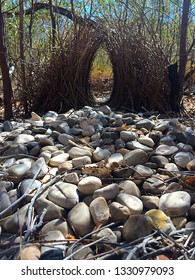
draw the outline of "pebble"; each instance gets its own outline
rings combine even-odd
[[[155,123],[148,119],[143,119],[139,121],[136,123],[136,128],[139,129],[144,128],[148,130],[150,130],[154,127]]]
[[[135,140],[137,138],[137,134],[133,132],[129,131],[121,131],[120,134],[120,138],[124,141],[126,142]]]
[[[123,221],[127,219],[130,215],[130,213],[129,208],[115,201],[113,202],[109,205],[110,215],[111,219],[115,221]]]
[[[66,239],[68,234],[69,234],[69,230],[70,231],[66,220],[59,219],[56,219],[52,220],[45,224],[41,229],[39,233],[41,237],[47,236],[48,232],[57,230],[61,232],[62,233],[64,238]]]
[[[70,209],[74,207],[79,201],[79,197],[77,189],[78,189],[76,185],[68,183],[63,182],[59,182],[49,188],[48,197],[49,200],[57,205],[66,209]]]
[[[132,195],[130,195],[126,193],[119,193],[116,198],[117,202],[118,202],[125,206],[129,209],[130,213],[130,215],[135,214],[141,214],[141,213],[143,209],[143,205],[142,201],[138,198]]]
[[[39,247],[35,245],[27,246],[29,245],[22,247],[19,254],[15,257],[15,259],[20,260],[39,260],[40,256],[41,256],[41,252],[39,248],[37,248]]]
[[[92,155],[92,153],[88,150],[77,147],[72,147],[68,152],[69,155],[71,159],[76,158],[83,156],[87,156],[91,157]]]
[[[92,230],[95,226],[88,206],[83,202],[80,202],[74,206],[70,211],[67,216],[67,220],[69,223],[74,229],[78,235],[82,237],[91,232]]]
[[[142,194],[141,199],[145,208],[148,209],[158,209],[159,205],[159,197],[155,196],[143,195]]]
[[[141,193],[139,188],[138,187],[133,181],[129,180],[124,180],[126,181],[122,181],[119,185],[120,189],[124,191],[124,193],[125,193],[135,196],[139,198],[141,197]]]
[[[174,161],[177,166],[184,168],[186,168],[187,164],[194,158],[193,154],[189,152],[178,152],[174,157]]]
[[[82,193],[86,195],[90,195],[94,193],[94,191],[100,189],[102,187],[102,183],[100,179],[94,176],[89,176],[87,177],[80,180],[82,181],[79,181],[78,186],[78,190]]]
[[[143,189],[150,192],[150,193],[155,194],[161,194],[166,188],[166,183],[165,185],[164,180],[159,179],[155,177],[150,177],[152,178],[148,178],[144,181],[143,185]]]
[[[53,157],[49,160],[49,165],[54,167],[57,166],[58,166],[62,163],[68,160],[69,156],[69,154],[67,153],[63,153],[58,155],[57,155]]]
[[[132,150],[136,149],[140,149],[146,152],[150,152],[154,150],[153,149],[145,145],[144,145],[137,141],[130,141],[132,142],[127,142],[126,144],[127,148]]]
[[[142,214],[138,214],[136,215],[132,215],[125,221],[122,232],[123,237],[126,241],[130,242],[142,237],[144,237],[152,233],[152,219]]]
[[[110,215],[109,208],[107,203],[104,197],[98,197],[94,199],[93,200],[90,204],[89,208],[94,222],[97,226],[104,225],[107,223]]]
[[[93,196],[94,199],[98,197],[102,197],[106,199],[107,200],[111,200],[116,199],[114,198],[118,195],[119,191],[119,185],[115,183],[113,183],[111,184],[101,188],[94,191]]]
[[[124,155],[124,161],[128,164],[126,165],[132,166],[136,166],[138,164],[142,164],[146,163],[147,159],[147,153],[141,149],[138,149],[131,151]]]
[[[161,229],[163,231],[168,234],[173,231],[175,230],[175,228],[170,218],[162,211],[158,209],[151,209],[145,213],[145,215],[151,218],[153,226],[156,229]]]
[[[160,198],[159,205],[159,209],[163,211],[166,214],[171,217],[174,217],[185,216],[188,212],[190,208],[191,202],[191,198],[189,194],[187,192],[183,191],[178,191],[174,192],[168,193],[162,195]]]
[[[48,231],[46,235],[42,236],[42,240],[46,241],[46,244],[49,246],[43,245],[41,247],[41,254],[46,253],[44,252],[49,251],[51,250],[51,246],[52,244],[52,248],[62,250],[60,251],[64,252],[66,248],[66,245],[60,244],[57,244],[58,239],[59,241],[59,243],[63,242],[63,239],[65,242],[65,239],[61,231],[57,230],[52,230],[54,231]],[[53,242],[55,239],[56,244],[53,244]],[[49,242],[50,241],[52,242]]]
[[[174,146],[170,146],[163,144],[159,145],[156,149],[155,154],[160,155],[168,156],[173,154],[177,152],[178,151],[178,147]]]

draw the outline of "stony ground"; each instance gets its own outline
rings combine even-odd
[[[0,187],[0,259],[160,259],[195,259],[195,242],[194,238],[195,224],[195,181],[194,177],[195,163],[195,134],[193,124],[193,118],[183,118],[163,117],[141,113],[137,114],[121,111],[114,112],[107,106],[102,106],[95,108],[85,107],[81,110],[58,114],[54,112],[49,112],[43,116],[32,113],[31,119],[2,122],[0,138],[0,174],[1,178]]]

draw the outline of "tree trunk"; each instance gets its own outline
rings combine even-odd
[[[26,92],[26,80],[25,67],[25,63],[24,46],[24,6],[24,2],[23,0],[19,0],[20,13],[19,26],[19,30],[20,48],[20,52],[21,70],[21,79],[22,89],[23,103],[25,114],[26,116],[28,113],[28,108]]]
[[[184,0],[183,2],[182,19],[180,33],[180,44],[179,63],[179,73],[180,91],[180,98],[181,98],[183,94],[183,90],[185,75],[186,66],[187,62],[187,51],[186,47],[187,43],[187,33],[189,16],[189,12],[190,8],[191,0]]]
[[[12,118],[13,117],[12,106],[12,96],[13,94],[12,89],[11,80],[9,76],[9,68],[7,62],[7,51],[4,38],[4,22],[2,13],[2,9],[1,2],[0,3],[0,65],[2,73],[3,89],[4,109],[4,119],[6,119],[7,120]]]

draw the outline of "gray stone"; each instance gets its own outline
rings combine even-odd
[[[98,232],[93,234],[92,237],[93,240],[97,240],[103,238],[104,238],[102,242],[114,244],[117,243],[117,237],[114,233],[110,228],[106,228],[104,229],[103,229]],[[110,249],[110,245],[105,245],[107,244],[99,245],[99,244],[97,245],[99,250],[109,251]]]
[[[51,157],[51,159],[49,161],[49,165],[52,166],[58,166],[62,163],[68,160],[69,158],[69,154],[67,153],[62,153],[53,157]]]
[[[13,130],[13,126],[11,122],[7,120],[3,122],[3,127],[4,131],[8,131],[9,132]]]
[[[26,204],[18,210],[7,219],[6,220],[4,224],[4,227],[7,232],[12,233],[16,233],[21,229],[23,229],[23,231],[26,227],[27,212],[30,204]]]
[[[31,179],[24,179],[22,182],[21,180],[20,187],[21,194],[23,194],[27,192],[27,191],[30,192],[32,193],[28,195],[30,196],[28,197],[32,197],[33,195],[32,191],[34,190],[34,191],[36,190],[42,185],[40,181]]]
[[[147,119],[143,119],[139,121],[136,123],[136,128],[139,129],[144,128],[148,130],[151,130],[154,126],[155,125],[154,122],[150,121],[152,120]]]
[[[108,158],[108,162],[109,164],[116,163],[121,163],[123,160],[123,155],[119,153],[115,153],[113,154]]]
[[[169,123],[166,121],[162,121],[158,122],[156,125],[155,123],[154,129],[158,131],[165,132],[169,127]]]
[[[143,189],[152,193],[153,194],[159,194],[163,192],[166,188],[166,186],[163,180],[157,179],[159,178],[151,177],[153,178],[148,178],[144,181],[143,185]]]
[[[132,195],[131,195],[124,193],[119,193],[116,198],[116,201],[120,203],[128,208],[130,212],[130,215],[135,214],[139,214],[141,213],[143,209],[143,205],[142,201],[138,198]]]
[[[49,221],[55,219],[60,219],[66,214],[65,210],[61,207],[58,206],[52,202],[47,199],[40,197],[35,202],[35,210],[38,215],[41,216],[41,215],[46,208],[46,213],[43,219],[43,221]]]
[[[69,140],[74,140],[74,137],[68,134],[63,133],[58,136],[58,141],[65,146],[69,145]]]
[[[57,205],[64,208],[70,209],[74,207],[79,201],[78,191],[77,190],[77,186],[73,184],[62,182],[58,182],[50,188],[48,195],[48,199]]]
[[[115,201],[113,202],[109,205],[110,215],[112,220],[117,221],[123,221],[127,219],[130,215],[130,211],[129,211],[128,207],[125,206]]]
[[[30,169],[28,169],[25,175],[27,176],[25,177],[32,178],[33,178],[36,174],[37,178],[41,178],[45,175],[47,174],[48,170],[48,168],[45,162],[44,158],[40,157],[39,159],[32,163],[32,165]]]
[[[47,223],[41,228],[40,232],[40,236],[44,236],[43,237],[49,232],[52,231],[57,230],[61,232],[63,234],[64,238],[67,238],[67,234],[69,233],[69,228],[66,220],[59,219],[56,219],[52,220]]]
[[[163,144],[159,145],[156,149],[155,154],[160,155],[168,156],[173,154],[177,152],[178,151],[178,147],[174,146],[170,146]]]
[[[93,153],[93,159],[96,161],[100,161],[111,155],[111,152],[107,149],[103,149],[99,147],[97,147]]]
[[[1,212],[10,206],[11,204],[9,197],[9,196],[5,187],[1,187],[0,190],[0,212]]]
[[[125,161],[127,165],[132,166],[136,166],[138,164],[142,164],[146,163],[147,159],[147,153],[144,151],[140,149],[136,149],[136,150],[131,151],[128,153],[124,155],[124,161]]]
[[[155,196],[143,195],[142,194],[141,199],[145,208],[150,210],[151,209],[158,209],[159,205],[159,197]]]
[[[151,139],[153,138],[145,137],[140,137],[138,140],[138,142],[142,144],[151,148],[153,148],[154,144],[155,144],[153,140]]]
[[[28,154],[28,151],[26,147],[22,144],[12,144],[10,148],[6,150],[3,154],[3,156],[8,156],[13,155],[14,158],[14,156],[16,157],[20,154]]]
[[[17,136],[14,142],[16,143],[14,144],[24,144],[35,140],[34,136],[26,134],[21,134]]]
[[[72,159],[72,163],[74,167],[78,167],[86,164],[90,164],[92,161],[91,162],[91,157],[87,156],[83,156],[75,158]]]
[[[71,227],[73,227],[77,234],[82,237],[91,232],[92,230],[95,226],[92,219],[89,209],[89,208],[84,202],[80,202],[72,208],[68,214],[67,219]]]
[[[32,164],[31,160],[27,159],[23,159],[19,160],[13,165],[7,169],[7,173],[8,172],[10,176],[19,177],[20,177],[24,176],[27,171],[31,168],[31,164]]]
[[[153,149],[147,146],[142,144],[137,141],[130,141],[132,142],[127,142],[126,144],[127,148],[132,150],[136,149],[140,149],[146,152],[150,152],[154,150]]]
[[[90,195],[94,193],[94,191],[101,188],[102,187],[102,183],[100,179],[94,176],[88,176],[88,177],[81,179],[81,180],[78,184],[78,190],[82,193],[86,195]]]
[[[169,193],[163,194],[160,198],[159,205],[159,209],[165,212],[168,216],[173,217],[185,216],[188,212],[190,208],[191,201],[191,197],[190,196],[187,192],[183,191],[178,191],[176,192]]]
[[[107,200],[111,200],[115,198],[117,195],[119,191],[119,185],[115,183],[113,183],[111,184],[94,191],[93,196],[94,199],[98,197],[103,197]]]
[[[129,131],[121,131],[120,134],[120,138],[124,141],[126,142],[135,140],[137,138],[137,134],[133,132]]]
[[[156,155],[158,156],[153,156],[151,157],[151,161],[157,164],[159,166],[157,167],[164,168],[165,165],[169,162],[167,158],[165,156],[161,155]]]
[[[141,176],[146,177],[152,176],[154,172],[153,171],[152,169],[143,165],[136,165],[134,169],[134,176],[139,176],[137,177]]]
[[[144,237],[152,233],[152,222],[150,218],[146,216],[141,214],[136,214],[138,215],[134,215],[130,216],[124,224],[122,232],[124,240],[130,242],[139,238]]]
[[[177,164],[177,166],[184,168],[186,168],[187,164],[192,160],[193,160],[194,157],[192,153],[188,152],[178,152],[174,157],[175,164]]]
[[[104,225],[107,223],[110,215],[109,209],[108,205],[106,201],[103,197],[96,197],[91,203],[89,207],[90,211],[91,214],[94,222],[97,226]]]
[[[91,151],[89,150],[84,149],[76,147],[72,147],[68,152],[69,155],[71,159],[83,156],[87,156],[91,157],[92,155]]]
[[[70,254],[74,253],[74,254],[71,259],[74,260],[84,260],[89,258],[93,256],[94,254],[91,248],[89,247],[84,247],[86,246],[81,244],[77,244],[73,247],[75,248],[71,248],[69,247],[66,254],[67,258]]]
[[[141,195],[140,191],[138,187],[133,181],[129,180],[124,180],[126,181],[122,181],[119,185],[120,189],[124,191],[124,193],[125,193],[138,197],[139,199]]]
[[[46,252],[51,250],[51,245],[53,249],[58,249],[63,251],[61,252],[64,252],[66,248],[66,245],[62,244],[53,243],[54,239],[57,243],[58,239],[60,243],[64,240],[65,241],[64,235],[58,230],[53,230],[53,231],[46,232],[48,233],[43,237],[42,236],[42,240],[47,241],[47,243],[45,243],[49,246],[43,245],[41,247],[41,254],[45,253]],[[52,242],[49,242],[50,241]]]

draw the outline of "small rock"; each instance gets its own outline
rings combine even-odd
[[[156,149],[155,154],[160,155],[168,156],[173,154],[177,152],[178,151],[178,147],[174,146],[170,146],[163,144],[159,145]]]
[[[61,163],[58,167],[58,171],[59,173],[63,173],[63,172],[72,170],[73,167],[72,162],[73,161],[68,161]]]
[[[7,120],[3,122],[3,127],[4,131],[5,131],[9,132],[13,130],[13,126],[11,122]]]
[[[115,198],[118,194],[119,190],[119,185],[115,183],[113,183],[111,184],[101,188],[94,191],[93,196],[94,199],[98,197],[102,197],[106,199],[107,200],[111,200]]]
[[[96,161],[100,161],[111,155],[110,151],[107,149],[103,149],[99,147],[97,147],[93,153],[93,159]]]
[[[72,172],[64,175],[64,179],[67,183],[78,184],[79,180],[78,174],[76,172]]]
[[[64,208],[69,209],[73,208],[79,201],[78,191],[77,190],[77,186],[73,184],[62,182],[58,182],[50,188],[48,195],[48,199],[57,205]]]
[[[143,195],[142,194],[141,199],[145,208],[150,209],[158,209],[159,203],[159,197],[155,196]]]
[[[169,123],[164,121],[160,121],[159,123],[155,124],[154,129],[158,131],[165,132],[169,127]]]
[[[87,156],[91,157],[92,155],[92,153],[88,150],[87,150],[80,148],[76,147],[72,147],[68,152],[69,155],[71,159],[76,158],[83,156]]]
[[[127,148],[132,150],[136,149],[140,149],[146,152],[150,152],[154,150],[153,149],[145,145],[144,145],[137,141],[130,141],[132,142],[127,142],[126,144]]]
[[[171,217],[174,217],[185,216],[188,212],[190,208],[191,201],[191,197],[190,196],[187,192],[183,191],[179,191],[170,193],[163,194],[160,198],[159,205],[159,209],[163,211],[166,214]]]
[[[9,196],[5,187],[1,187],[0,190],[0,212],[1,212],[10,206],[11,204],[9,197]]]
[[[160,155],[156,156],[152,156],[151,158],[151,161],[157,164],[159,166],[157,167],[164,168],[164,166],[168,163],[169,163],[168,159],[164,156]]]
[[[143,185],[143,189],[148,191],[152,193],[153,194],[158,194],[163,192],[166,188],[166,186],[163,180],[157,179],[159,178],[151,177],[153,178],[148,178],[144,181]]]
[[[119,153],[115,153],[113,154],[108,158],[108,162],[109,164],[114,163],[121,163],[123,160],[123,155]]]
[[[21,260],[39,260],[39,259],[41,255],[40,249],[36,245],[33,245],[29,246],[25,246],[25,247],[20,249],[20,253],[19,254],[16,258],[16,259]]]
[[[56,205],[52,202],[47,199],[43,198],[45,197],[39,197],[35,202],[35,209],[38,215],[41,216],[42,212],[46,209],[46,213],[43,219],[43,221],[48,221],[56,219],[59,219],[66,215],[65,210],[61,207]]]
[[[105,225],[108,221],[110,214],[107,202],[106,201],[103,197],[96,197],[91,203],[89,207],[90,211],[91,214],[94,222],[97,226],[101,225]]]
[[[189,152],[179,152],[174,156],[174,160],[175,162],[179,167],[186,168],[187,164],[193,159],[193,154]]]
[[[122,181],[119,185],[120,189],[124,191],[124,193],[126,193],[137,197],[140,198],[141,194],[139,189],[135,183],[133,181],[129,180],[124,180],[126,181]]]
[[[49,165],[52,166],[58,166],[62,163],[68,160],[69,156],[69,154],[67,153],[64,153],[57,155],[53,157],[49,160]]]
[[[151,120],[147,119],[143,119],[139,121],[136,123],[136,128],[139,129],[144,128],[148,130],[151,130],[154,126],[155,125]]]
[[[42,121],[42,119],[37,113],[33,112],[31,112],[31,120],[34,121]]]
[[[124,161],[125,161],[127,165],[132,166],[136,166],[138,164],[142,164],[146,163],[147,159],[147,153],[144,151],[140,149],[136,149],[136,150],[131,151],[124,155]]]
[[[110,215],[112,220],[117,221],[123,221],[127,219],[130,215],[130,211],[129,211],[128,207],[125,206],[119,203],[114,201],[115,202],[113,202],[109,205]]]
[[[189,211],[189,213],[190,217],[195,218],[195,203],[193,203],[190,208]]]
[[[92,237],[93,240],[97,240],[101,238],[104,238],[102,242],[114,244],[117,243],[117,237],[114,233],[110,228],[106,228],[104,229],[103,229],[98,232],[93,234]],[[98,244],[97,246],[99,250],[109,251],[110,249],[110,245],[103,244],[105,245],[100,245]]]
[[[88,156],[83,156],[81,157],[73,158],[72,161],[72,163],[74,167],[78,167],[83,165],[90,164],[92,162],[90,157]]]
[[[163,211],[157,209],[153,209],[146,212],[145,215],[151,218],[153,226],[156,229],[160,229],[166,233],[168,234],[173,231],[175,230],[175,228],[171,220]]]
[[[24,144],[35,140],[34,136],[26,134],[21,134],[17,136],[14,142],[16,143],[14,144]]]
[[[94,191],[101,188],[102,187],[102,183],[100,179],[94,176],[88,176],[88,177],[81,179],[81,180],[78,184],[78,190],[82,193],[86,195],[90,195],[94,193]]]
[[[56,219],[52,220],[47,223],[41,228],[40,232],[40,236],[45,236],[48,232],[52,231],[57,230],[61,232],[63,234],[64,238],[67,238],[67,233],[68,235],[69,231],[68,225],[66,220],[59,219]]]
[[[89,247],[85,247],[85,245],[80,244],[76,244],[73,249],[72,247],[70,251],[69,247],[66,254],[66,256],[68,256],[73,253],[74,253],[74,254],[71,259],[74,260],[84,260],[89,258],[93,256],[94,254],[91,248]]]
[[[73,227],[77,234],[82,237],[91,232],[92,230],[95,226],[92,219],[89,209],[89,208],[84,202],[80,202],[72,208],[68,214],[67,219],[71,227]]]
[[[26,159],[23,159],[19,160],[13,165],[7,169],[7,173],[8,172],[10,176],[18,177],[22,177],[31,167],[32,162],[30,161],[32,160]]]
[[[195,171],[195,158],[193,159],[189,162],[188,162],[187,166],[186,166],[189,171]]]
[[[143,205],[142,201],[138,198],[132,195],[131,195],[124,193],[119,193],[116,198],[117,202],[118,202],[125,206],[129,209],[130,213],[130,215],[135,214],[139,214],[141,213],[143,209]]]
[[[174,217],[171,219],[174,226],[175,226],[176,230],[180,230],[180,229],[184,228],[187,222],[187,221],[186,217]]]
[[[151,148],[153,148],[154,144],[155,144],[153,140],[151,138],[147,137],[140,137],[138,140],[138,142],[142,144]]]
[[[120,133],[120,137],[123,141],[128,142],[129,141],[133,141],[137,138],[137,134],[133,132],[129,131],[121,131]]]
[[[65,242],[65,239],[62,233],[58,230],[53,230],[55,231],[49,231],[46,235],[42,237],[42,241],[43,240],[48,242],[46,244],[49,246],[43,245],[41,247],[41,254],[45,253],[46,251],[50,251],[51,249],[51,245],[53,249],[59,249],[63,251],[64,252],[66,248],[66,245],[62,244],[53,244],[54,239],[57,242],[59,239],[60,243],[64,240]],[[50,240],[51,242],[51,243],[49,242]]]
[[[124,224],[122,232],[124,240],[130,242],[137,239],[148,235],[151,234],[152,230],[152,219],[142,214],[138,214],[136,215],[131,215]]]
[[[74,140],[74,137],[68,134],[63,133],[58,136],[58,140],[61,144],[65,146],[69,145],[69,140]]]

